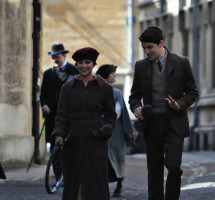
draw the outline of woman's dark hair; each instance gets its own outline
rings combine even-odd
[[[143,33],[140,35],[139,39],[141,42],[150,43],[154,43],[158,45],[162,39],[163,41],[164,39],[164,34],[162,29],[157,26],[149,26],[149,27],[145,29]]]
[[[99,74],[103,79],[107,79],[108,78],[110,73],[115,72],[117,68],[118,67],[113,65],[107,64],[103,64],[105,65],[101,65],[98,69],[96,73],[97,74]]]

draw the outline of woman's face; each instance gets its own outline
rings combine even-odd
[[[115,82],[115,72],[111,72],[106,80],[109,84],[111,84]]]
[[[77,62],[77,67],[79,72],[81,76],[86,77],[92,75],[92,71],[94,66],[93,62],[90,60],[82,60]]]

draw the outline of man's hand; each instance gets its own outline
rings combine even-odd
[[[136,118],[143,120],[144,119],[142,115],[142,107],[139,107],[135,109],[134,114]]]
[[[63,138],[60,136],[55,136],[55,145],[58,146],[62,146],[63,144]]]
[[[179,106],[177,102],[169,95],[166,99],[165,97],[165,99],[171,108],[176,109],[174,110],[179,110]]]
[[[49,105],[44,105],[42,108],[43,113],[49,114],[51,111],[49,107],[47,106]]]

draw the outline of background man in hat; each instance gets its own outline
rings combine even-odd
[[[64,48],[63,44],[53,44],[52,47],[51,52],[48,52],[48,55],[50,55],[54,63],[54,66],[44,72],[40,98],[42,110],[43,113],[46,118],[45,122],[46,142],[46,143],[50,142],[51,144],[51,151],[53,150],[54,146],[54,142],[50,140],[50,137],[54,128],[55,124],[55,118],[57,110],[57,106],[58,104],[61,87],[64,83],[72,79],[74,75],[78,74],[79,73],[76,67],[73,65],[67,62],[66,57],[66,53],[69,53],[69,51],[64,49]],[[58,172],[56,172],[56,179],[58,179]],[[57,168],[58,168],[56,165],[56,171],[58,171]]]

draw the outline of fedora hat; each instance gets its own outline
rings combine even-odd
[[[53,44],[51,50],[51,52],[48,52],[48,55],[52,55],[51,56],[62,53],[69,53],[69,51],[64,49],[64,48],[63,44],[59,43],[60,44]]]

